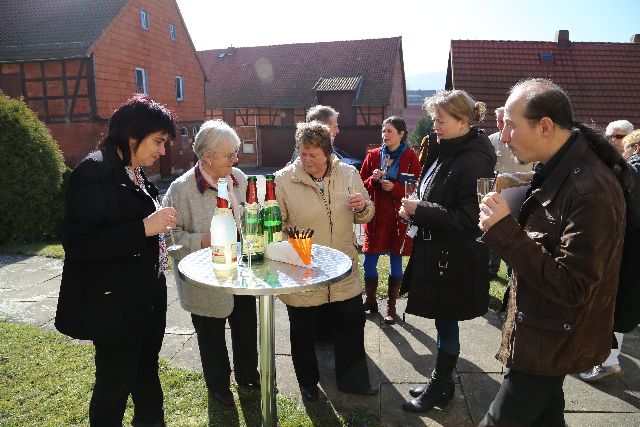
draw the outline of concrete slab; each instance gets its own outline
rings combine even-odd
[[[640,420],[637,414],[617,413],[565,413],[565,422],[568,427],[600,427],[623,426],[637,426],[640,424]]]
[[[162,347],[160,353],[160,357],[167,360],[173,361],[173,359],[178,352],[182,350],[186,342],[190,339],[192,335],[175,334],[171,333],[165,333]]]
[[[415,383],[382,384],[380,400],[380,417],[382,425],[391,427],[424,426],[444,426],[471,427],[478,424],[473,423],[461,387],[456,384],[456,391],[454,397],[445,408],[436,408],[424,414],[418,414],[406,412],[401,408],[402,404],[410,399],[407,389],[419,385]]]
[[[0,317],[6,318],[9,321],[14,322],[34,324],[41,326],[52,320],[55,316],[55,312],[57,304],[57,299],[41,297],[36,300],[27,301],[5,300],[0,300]]]
[[[171,361],[180,367],[198,372],[202,372],[201,364],[198,347],[197,338],[195,334],[194,334],[185,341],[182,347],[174,355]]]
[[[191,314],[183,309],[180,305],[179,301],[175,301],[167,306],[167,326],[166,333],[181,334],[193,334],[195,331],[191,319]]]
[[[61,274],[63,262],[59,260],[40,257],[30,257],[20,261],[1,268],[0,274],[0,287],[6,288],[17,289],[48,280]]]
[[[28,283],[24,283],[13,288],[2,294],[4,298],[20,301],[33,301],[41,299],[42,297],[51,298],[57,298],[60,290],[61,274],[51,278],[47,278],[48,275],[42,276],[45,280]]]
[[[474,427],[483,419],[490,405],[500,386],[502,379],[502,375],[493,373],[488,374],[482,373],[461,373],[459,376],[473,422]]]
[[[484,317],[480,317],[469,321],[460,322],[460,338],[461,350],[460,357],[457,367],[458,372],[476,372],[499,373],[503,373],[503,365],[495,359],[495,355],[500,346],[501,338],[501,331],[492,324]]]
[[[564,384],[565,400],[565,411],[574,412],[640,412],[640,401],[637,396],[634,396],[622,380],[618,378],[610,378],[594,383],[587,383],[572,375],[566,377]],[[640,414],[637,419],[640,420]]]

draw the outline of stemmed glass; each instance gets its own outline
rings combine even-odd
[[[248,273],[250,277],[252,274],[252,259],[253,249],[258,237],[258,225],[256,222],[252,222],[248,221],[248,217],[247,210],[244,210],[243,215],[242,227],[240,231],[242,242],[247,251],[247,261]]]
[[[176,244],[174,238],[173,229],[170,229],[168,233],[165,233],[164,234],[166,238],[167,234],[168,234],[170,239],[171,245],[167,247],[167,251],[170,253],[182,249],[183,245]]]
[[[477,191],[478,203],[480,204],[485,195],[494,190],[497,176],[497,173],[494,177],[490,178],[477,178]],[[477,237],[476,241],[483,243],[482,237]]]
[[[383,154],[381,158],[380,170],[382,173],[382,175],[380,179],[385,179],[385,176],[389,167],[389,156],[385,154]]]
[[[418,198],[417,193],[417,180],[413,178],[410,178],[405,181],[404,186],[405,193],[404,196],[405,199],[415,200]],[[406,224],[410,224],[412,220],[408,219],[401,218],[401,221]]]

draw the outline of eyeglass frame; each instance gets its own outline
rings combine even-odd
[[[226,159],[228,161],[236,161],[239,157],[239,149],[230,154],[225,155],[221,156]]]
[[[623,139],[628,135],[613,134],[609,134],[611,135],[606,135],[606,138],[609,139],[614,139],[619,140]]]

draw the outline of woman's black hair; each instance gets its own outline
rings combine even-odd
[[[404,132],[401,139],[401,143],[405,143],[408,137],[408,133],[407,126],[405,121],[402,117],[396,116],[390,116],[384,120],[382,125],[390,124],[392,126],[396,129],[398,133]]]
[[[133,149],[137,150],[138,146],[147,135],[160,131],[166,132],[173,140],[176,136],[176,118],[169,108],[154,101],[146,95],[137,94],[116,109],[110,118],[103,138],[98,145],[98,149],[107,146],[118,147],[123,157],[123,162],[128,166],[131,162],[131,150],[129,144],[129,139],[134,138],[136,142]]]

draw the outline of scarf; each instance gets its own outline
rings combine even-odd
[[[382,148],[380,154],[380,166],[381,170],[385,159],[392,159],[393,161],[389,166],[386,173],[386,178],[391,178],[397,180],[400,172],[399,167],[400,162],[399,160],[402,154],[409,148],[407,142],[403,142],[393,151],[389,151],[386,145],[382,144]]]
[[[231,175],[228,175],[226,178],[229,197],[231,199],[229,200],[238,231],[240,232],[241,222],[241,213],[240,206],[233,190],[233,179]],[[209,185],[212,188],[217,190],[217,183],[218,182],[214,183],[211,177],[204,169],[200,160],[198,162],[198,167],[203,177]]]

